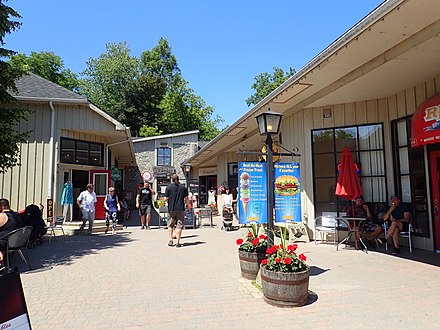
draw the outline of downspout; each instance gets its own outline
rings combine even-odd
[[[49,105],[51,110],[51,122],[50,139],[49,144],[50,152],[49,156],[50,162],[49,170],[48,185],[48,193],[47,197],[48,199],[52,199],[53,195],[53,178],[54,172],[55,158],[54,148],[55,126],[55,110],[53,105],[53,101],[49,101]]]

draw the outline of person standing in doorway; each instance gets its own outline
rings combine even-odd
[[[112,232],[113,236],[116,232],[117,220],[117,213],[121,210],[119,201],[118,197],[115,193],[115,188],[110,186],[109,190],[109,194],[106,195],[104,202],[104,207],[106,210],[106,228],[105,233],[107,233],[109,229],[110,220],[112,220]]]
[[[151,219],[152,201],[153,201],[152,196],[155,195],[155,191],[150,188],[150,183],[146,180],[143,187],[139,189],[139,192],[136,199],[136,206],[139,210],[140,219],[141,223],[141,229],[145,229],[145,224],[147,229],[151,229],[149,225]]]
[[[87,235],[91,235],[92,233],[93,224],[95,217],[95,203],[97,202],[96,195],[94,191],[94,184],[89,183],[86,190],[80,193],[77,199],[77,203],[80,208],[82,212],[82,216],[83,220],[80,230],[82,231],[84,229],[87,219],[89,224],[88,228]]]
[[[168,246],[173,246],[173,235],[175,230],[177,242],[175,247],[180,247],[182,246],[180,242],[182,230],[184,225],[185,207],[185,203],[188,211],[190,208],[190,202],[188,196],[188,191],[186,187],[180,184],[178,175],[174,173],[171,177],[172,183],[167,186],[165,192],[165,199],[168,203],[168,222],[167,226],[169,239]]]

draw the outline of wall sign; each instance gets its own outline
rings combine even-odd
[[[278,163],[274,165],[274,177],[275,181],[274,186],[274,196],[275,218],[275,222],[302,222],[301,205],[301,197],[300,170],[299,163]]]

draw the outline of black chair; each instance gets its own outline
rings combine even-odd
[[[21,228],[16,229],[1,237],[0,238],[7,241],[6,254],[6,268],[8,272],[11,269],[10,264],[11,255],[15,252],[18,252],[23,262],[29,265],[29,269],[32,270],[31,265],[27,251],[30,237],[32,232],[33,226],[26,226]],[[23,253],[23,249],[27,256],[27,260]]]

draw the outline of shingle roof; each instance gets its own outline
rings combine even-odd
[[[18,94],[14,92],[10,93],[15,97],[26,97],[40,99],[58,99],[79,100],[86,101],[86,98],[52,82],[33,73],[29,73],[28,75],[23,76],[16,81],[16,86],[18,90]]]

